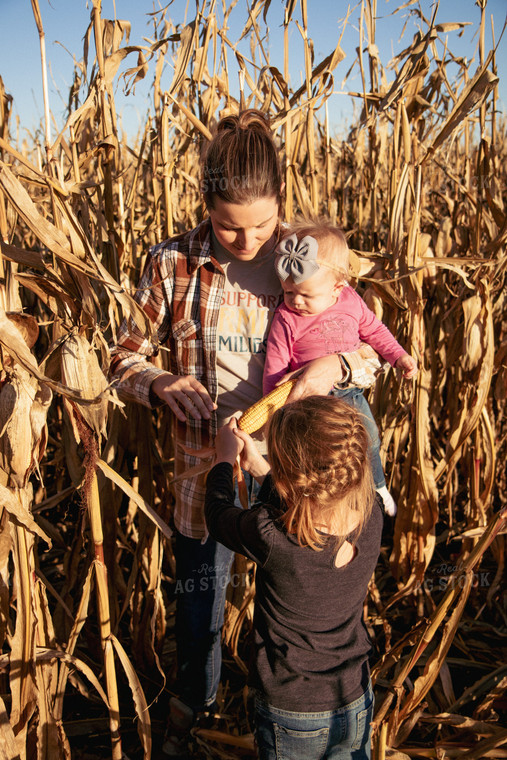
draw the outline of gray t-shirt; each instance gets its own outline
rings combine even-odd
[[[212,240],[215,257],[225,271],[226,279],[219,315],[217,334],[218,421],[220,427],[233,416],[237,417],[262,396],[262,384],[266,339],[274,312],[281,299],[281,285],[275,272],[273,260],[274,250],[249,262],[237,260],[222,247],[213,234]]]

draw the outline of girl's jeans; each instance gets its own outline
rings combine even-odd
[[[273,707],[257,696],[255,702],[255,732],[259,760],[371,760],[370,738],[374,701],[371,684],[364,694],[352,703],[336,710],[318,713],[314,712],[303,713],[281,710]]]
[[[345,389],[334,389],[331,394],[342,399],[357,410],[362,416],[362,421],[368,433],[370,440],[369,454],[375,488],[378,489],[386,485],[384,473],[380,457],[380,441],[377,426],[369,405],[364,396],[363,390],[359,388],[347,388]]]
[[[222,658],[221,641],[226,592],[230,577],[230,569],[235,554],[209,536],[205,542],[184,536],[176,531],[175,536],[176,584],[175,588],[176,606],[176,636],[178,671],[178,687],[180,699],[197,712],[211,705],[215,699],[220,680]],[[246,474],[250,499],[258,488],[253,480]]]

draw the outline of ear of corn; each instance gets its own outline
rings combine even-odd
[[[247,409],[238,421],[238,427],[245,432],[250,434],[262,428],[276,410],[284,405],[290,393],[296,382],[296,379],[291,379],[276,387],[268,394]]]

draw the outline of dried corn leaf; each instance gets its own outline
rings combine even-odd
[[[180,34],[180,45],[178,50],[177,59],[174,68],[174,75],[168,93],[171,96],[177,93],[185,76],[186,71],[198,40],[198,35],[196,35],[196,27],[195,20],[183,28]]]
[[[235,554],[233,564],[231,568],[231,577],[232,581],[227,588],[225,621],[223,631],[223,640],[229,647],[233,655],[237,656],[237,645],[241,625],[238,626],[238,620],[242,620],[244,611],[253,599],[255,586],[250,581],[248,573],[249,563],[247,559],[243,555]]]
[[[434,522],[430,532],[432,533],[438,518],[438,491],[430,443],[431,435],[430,395],[431,383],[431,373],[422,367],[417,380],[417,400],[416,407],[417,411],[416,426],[417,457],[420,486],[430,506]]]
[[[136,67],[125,72],[125,77],[130,77],[135,73],[135,80],[129,84],[130,88],[138,81],[144,78],[148,70],[145,55],[143,49],[137,46],[126,46],[115,51],[105,59],[104,72],[104,76],[107,83],[111,85],[120,65],[125,58],[132,53],[138,54],[138,63]]]
[[[472,701],[476,702],[485,694],[493,692],[501,684],[507,683],[507,664],[502,664],[493,671],[487,674],[465,689],[463,693],[453,704],[449,705],[448,711],[452,713],[462,709],[467,704]]]
[[[315,82],[324,77],[328,73],[333,71],[336,67],[346,56],[346,55],[338,42],[334,51],[321,61],[311,72],[310,83],[306,79],[299,89],[294,93],[290,99],[291,108],[297,104],[303,94],[306,94],[308,86],[314,86]]]
[[[378,320],[382,320],[383,310],[383,300],[374,288],[370,286],[363,293],[363,299],[367,305],[370,310],[374,313]]]
[[[179,101],[168,91],[167,95],[173,102],[181,111],[191,123],[206,139],[211,140],[212,135],[208,128],[180,101]]]
[[[171,538],[172,534],[172,530],[168,526],[145,500],[116,472],[100,458],[97,462],[97,467],[102,471],[104,475],[117,485],[134,502],[159,529],[167,538]]]
[[[225,732],[212,729],[198,728],[194,730],[194,735],[198,738],[204,741],[208,741],[235,747],[242,751],[242,756],[245,751],[250,755],[257,756],[253,735],[235,736]]]
[[[39,333],[39,327],[35,318],[27,314],[14,312],[6,312],[6,317],[17,326],[23,338],[29,349],[32,349],[38,339]]]
[[[151,725],[148,707],[139,679],[123,647],[115,636],[111,634],[110,638],[126,674],[133,698],[138,719],[138,731],[144,751],[144,756],[146,760],[150,760],[152,743],[151,738]]]
[[[450,218],[446,217],[442,222],[439,227],[437,240],[435,248],[435,258],[438,260],[442,260],[443,263],[446,263],[446,258],[450,253],[452,249],[452,238],[451,234],[452,230],[452,223]],[[452,267],[454,264],[454,259],[451,265]]]
[[[479,721],[466,716],[446,712],[435,715],[422,715],[422,721],[429,723],[446,724],[455,726],[466,731],[472,731],[480,735],[488,735],[502,733],[503,731],[502,727],[485,721]]]
[[[469,371],[477,366],[484,351],[484,340],[483,305],[481,296],[476,294],[462,302],[462,306],[464,314],[464,328],[462,362],[463,367],[465,371]]]
[[[494,330],[489,286],[484,279],[481,283],[482,317],[484,328],[484,334],[482,360],[478,369],[478,377],[474,385],[465,389],[460,417],[450,435],[446,453],[446,459],[440,462],[435,469],[435,478],[438,480],[443,471],[447,468],[449,478],[460,454],[460,448],[462,444],[476,427],[489,393],[494,365]]]
[[[10,245],[0,240],[0,249],[3,256],[7,259],[27,267],[39,269],[44,272],[45,264],[41,251],[33,251],[22,249],[13,245]]]
[[[23,488],[26,484],[33,468],[33,450],[32,429],[30,418],[31,411],[37,388],[37,384],[33,382],[29,375],[20,368],[17,368],[10,373],[11,378],[9,382],[4,383],[0,391],[0,469],[3,473],[0,477],[0,482],[13,487]]]
[[[91,564],[87,572],[78,608],[76,612],[72,627],[65,650],[68,655],[72,656],[74,652],[80,632],[88,616],[88,610],[91,592],[91,587],[94,569]],[[69,676],[69,670],[64,660],[62,663],[59,674],[58,685],[54,708],[54,713],[57,720],[61,720],[63,713],[63,703],[66,685],[67,680]]]
[[[105,267],[97,260],[94,252],[89,248],[87,252],[95,263],[96,270],[71,253],[68,241],[64,234],[44,218],[37,210],[34,204],[25,190],[6,165],[0,161],[0,183],[13,205],[37,237],[61,260],[79,273],[84,273],[93,279],[100,277],[107,285],[109,290],[123,307],[127,315],[131,316],[139,327],[151,335],[153,329],[142,309],[135,302],[111,276]]]
[[[10,637],[9,682],[12,699],[11,706],[10,721],[17,738],[18,748],[25,745],[28,724],[37,707],[37,690],[35,676],[35,657],[34,623],[32,611],[32,581],[34,570],[34,536],[23,527],[10,524],[13,546],[12,554],[16,581],[16,617],[14,630]],[[24,512],[28,512],[27,498],[24,490],[18,492]],[[3,489],[2,494],[4,498],[8,496]]]
[[[503,745],[507,744],[507,732],[505,729],[501,734],[497,734],[492,738],[486,739],[477,743],[473,748],[461,754],[460,757],[464,760],[482,760],[487,757],[500,757],[495,750],[496,750]]]
[[[70,314],[73,321],[78,321],[82,311],[79,303],[58,284],[49,281],[45,275],[28,274],[22,273],[15,276],[20,285],[26,288],[32,292],[39,298],[41,302],[47,306],[49,311],[60,316],[66,320]]]
[[[429,69],[429,59],[426,52],[431,40],[435,35],[434,31],[430,29],[428,33],[423,36],[420,32],[415,35],[411,46],[399,54],[398,59],[406,58],[406,59],[387,93],[382,99],[378,107],[378,111],[384,111],[391,107],[404,92],[406,88],[410,95],[421,87],[422,79]],[[415,88],[410,89],[411,83],[415,82]],[[390,65],[395,65],[392,61]]]
[[[75,409],[83,417],[89,427],[98,435],[105,434],[107,417],[107,398],[104,394],[108,387],[108,382],[99,364],[96,352],[87,339],[85,333],[74,330],[60,343],[61,371],[63,380],[66,384],[79,389],[83,397],[89,403],[83,404],[75,400],[69,402],[69,412],[72,417]]]
[[[41,758],[70,758],[70,748],[61,722],[56,719],[54,712],[54,702],[56,695],[58,668],[56,657],[52,660],[43,660],[37,661],[35,670],[37,687],[40,697],[38,701],[37,744]],[[55,639],[52,620],[49,610],[43,584],[38,580],[35,585],[33,598],[34,602],[34,611],[37,622],[36,629],[36,646],[51,648],[55,647]]]
[[[502,679],[498,680],[498,682],[487,694],[482,700],[480,704],[474,709],[474,717],[478,718],[482,717],[486,718],[493,708],[495,701],[500,700],[505,694],[507,690],[507,675]]]
[[[0,478],[0,482],[23,488],[33,470],[37,468],[45,449],[47,435],[46,424],[48,409],[52,399],[51,390],[46,386],[39,386],[38,382],[19,365],[9,370],[9,379],[0,389],[0,468],[6,475]]]
[[[55,649],[50,649],[42,647],[36,647],[34,660],[38,662],[49,660],[57,659],[63,662],[70,667],[79,670],[91,683],[107,707],[108,701],[107,696],[92,669],[81,659],[70,655],[63,651]]]
[[[26,343],[23,332],[14,321],[10,319],[9,314],[0,307],[0,342],[9,354],[30,372],[34,374],[37,370],[37,364]]]
[[[8,716],[3,698],[0,695],[0,755],[3,760],[21,760],[25,752],[20,751]]]
[[[50,539],[34,520],[28,508],[27,500],[24,495],[24,491],[14,491],[0,484],[0,497],[2,505],[9,514],[15,523],[23,527],[31,533],[38,535],[41,538],[51,547],[52,543]]]
[[[465,580],[458,601],[453,607],[450,617],[443,626],[436,648],[429,656],[424,668],[423,674],[415,680],[414,687],[399,710],[398,717],[398,726],[396,732],[400,731],[403,721],[407,719],[428,693],[439,674],[455,635],[467,600],[472,586],[473,578],[472,573],[465,575]]]
[[[461,579],[465,579],[465,584],[472,580],[472,572],[491,543],[505,526],[507,519],[507,507],[493,516],[476,545],[466,559],[449,578],[446,592],[428,623],[424,627],[410,653],[399,667],[390,689],[376,711],[375,722],[376,727],[383,721],[395,695],[397,695],[398,701],[403,697],[405,681],[436,634],[463,587]],[[399,703],[388,721],[395,731],[398,724],[397,720],[399,709]]]
[[[5,509],[2,508],[0,518],[0,643],[3,647],[5,641],[10,610],[10,585],[11,581],[10,572],[10,555],[12,547],[12,541],[10,532],[8,528],[9,515]]]
[[[424,161],[433,152],[460,127],[466,122],[466,117],[481,105],[498,83],[499,78],[489,70],[492,56],[491,52],[485,63],[477,72],[462,93],[455,104],[453,109],[445,121],[440,131],[428,148]]]
[[[399,750],[386,747],[385,752],[385,760],[411,760],[411,756]]]
[[[86,274],[93,276],[94,272],[92,268],[71,253],[68,241],[64,234],[40,214],[32,200],[19,181],[6,165],[0,161],[0,185],[17,211],[37,237],[58,257],[65,263]]]

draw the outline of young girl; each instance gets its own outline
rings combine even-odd
[[[268,463],[258,452],[250,437],[238,429],[234,419],[219,431],[216,441],[217,462],[208,475],[205,512],[210,535],[227,547],[250,558],[257,563],[254,623],[255,635],[255,656],[248,680],[255,693],[256,737],[260,760],[336,758],[360,760],[370,757],[370,724],[374,707],[367,659],[371,648],[362,613],[367,587],[379,555],[382,524],[381,500],[376,500],[367,452],[369,440],[359,412],[335,396],[312,396],[286,405],[274,413],[267,430]],[[257,502],[250,511],[234,507],[233,464],[240,454],[242,467],[262,483]]]
[[[367,343],[393,366],[402,370],[405,379],[417,375],[417,362],[401,346],[386,327],[377,319],[354,289],[348,285],[349,251],[345,237],[339,229],[324,221],[310,222],[295,223],[286,233],[276,249],[275,265],[284,293],[284,303],[279,306],[275,314],[268,338],[264,371],[264,393],[268,393],[288,372],[297,370],[316,357],[358,350],[361,342]],[[396,504],[388,492],[379,453],[380,443],[377,427],[361,388],[334,388],[333,393],[355,406],[362,414],[371,440],[370,454],[375,485],[383,500],[386,512],[391,515],[396,514]]]

